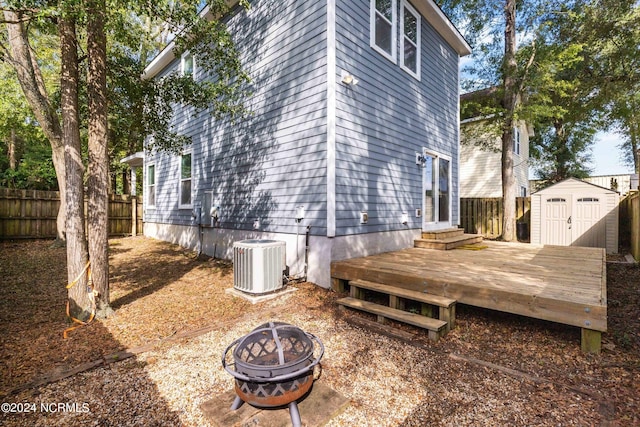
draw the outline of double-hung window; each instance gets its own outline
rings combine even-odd
[[[371,0],[371,21],[370,25],[371,31],[371,46],[388,59],[395,63],[396,59],[396,0]]]
[[[420,16],[416,10],[407,2],[403,0],[401,4],[401,14],[400,18],[402,35],[400,41],[401,57],[401,67],[410,74],[419,80],[420,78],[420,56],[421,48],[420,44],[421,34],[421,21]]]
[[[516,155],[520,155],[521,145],[521,136],[520,131],[518,127],[514,127],[513,132],[513,150]]]
[[[192,208],[192,153],[185,153],[181,155],[180,166],[180,181],[179,186],[180,208]]]
[[[181,60],[181,74],[184,76],[188,76],[195,77],[195,63],[194,58],[192,54],[187,52],[182,55]]]
[[[147,167],[146,184],[147,184],[146,188],[147,200],[147,207],[151,208],[155,207],[156,203],[156,185],[155,168],[155,164],[148,164]]]

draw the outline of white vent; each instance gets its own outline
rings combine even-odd
[[[235,242],[233,250],[234,272],[234,288],[244,292],[255,294],[260,294],[270,292],[279,289],[283,286],[283,271],[286,267],[285,262],[285,242],[272,240],[262,240],[253,239]]]

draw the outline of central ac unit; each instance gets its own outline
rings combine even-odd
[[[286,268],[285,259],[285,241],[251,239],[235,242],[233,249],[234,273],[234,288],[244,292],[255,294],[261,294],[274,291],[283,287],[283,272]]]

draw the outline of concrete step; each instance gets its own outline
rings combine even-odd
[[[464,234],[464,229],[460,228],[450,228],[446,229],[430,231],[422,231],[422,239],[435,240],[439,240],[457,236]]]
[[[473,244],[482,242],[483,238],[481,235],[469,234],[462,234],[462,235],[441,239],[418,239],[414,241],[414,247],[418,248],[422,248],[444,250],[449,250],[460,246]]]

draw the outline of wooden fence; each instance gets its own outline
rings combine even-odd
[[[624,248],[629,248],[630,253],[632,254],[636,261],[640,261],[640,193],[637,191],[631,191],[625,198],[621,199],[619,207],[619,238],[620,246]]]
[[[502,225],[503,221],[502,206],[502,198],[460,198],[460,215],[461,225],[464,229],[466,233],[479,234],[486,238],[493,239],[497,238],[502,235]],[[522,241],[528,241],[531,218],[530,210],[531,206],[531,201],[530,197],[518,197],[516,200],[516,215],[518,239]]]
[[[57,214],[60,204],[60,197],[58,192],[54,192],[31,190],[20,190],[0,188],[0,239],[45,238],[56,238],[56,222]],[[109,236],[135,235],[142,232],[142,203],[138,203],[137,198],[126,195],[110,195],[108,216],[109,220]],[[87,204],[85,200],[85,215],[87,210]]]

